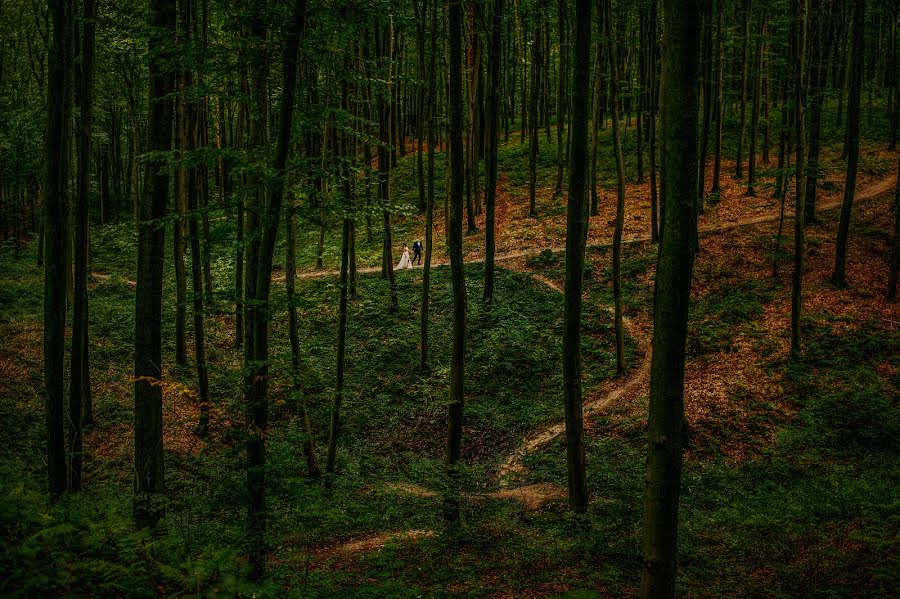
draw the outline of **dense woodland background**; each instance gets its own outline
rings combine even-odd
[[[324,2],[257,0],[0,0],[0,432],[0,594],[7,596],[549,596],[895,596],[898,588],[900,317],[896,293],[900,254],[900,4],[893,0],[335,0]],[[421,266],[395,271],[403,249],[418,239],[425,247]]]

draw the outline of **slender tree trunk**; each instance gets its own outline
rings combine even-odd
[[[288,303],[288,330],[291,349],[292,386],[303,428],[304,439],[303,448],[307,463],[309,477],[313,479],[319,478],[320,470],[316,459],[314,443],[314,437],[306,399],[300,376],[301,363],[300,358],[299,326],[297,313],[295,285],[296,277],[296,257],[297,241],[296,208],[292,203],[288,208],[286,219],[287,241],[286,248],[285,285]]]
[[[701,83],[703,96],[702,107],[703,114],[702,129],[700,140],[699,171],[698,192],[698,211],[702,212],[704,208],[706,165],[708,150],[712,111],[712,0],[703,0],[701,9],[703,16],[702,36]]]
[[[250,560],[255,578],[260,579],[265,573],[266,540],[266,520],[265,447],[268,424],[268,337],[269,299],[273,258],[284,189],[285,166],[289,152],[297,75],[297,57],[301,33],[303,32],[307,0],[295,0],[292,16],[284,43],[282,99],[280,110],[278,135],[271,167],[275,179],[261,221],[262,231],[258,254],[254,305],[250,310],[253,322],[248,328],[252,336],[252,343],[245,368],[248,373],[248,410],[251,416],[251,434],[248,440],[248,510],[250,534]]]
[[[650,182],[651,204],[651,243],[658,243],[659,239],[657,165],[656,153],[657,145],[657,116],[659,101],[657,70],[658,45],[657,38],[657,2],[652,2],[649,11],[648,28],[651,36],[650,55],[650,110],[649,129],[650,151]]]
[[[741,70],[740,123],[738,133],[735,177],[739,179],[743,177],[743,154],[744,134],[746,126],[746,112],[748,76],[749,50],[751,41],[750,38],[750,28],[752,0],[745,0],[743,11],[743,27],[744,31],[743,36],[743,44]]]
[[[757,41],[755,51],[754,78],[750,130],[750,137],[748,163],[748,182],[747,195],[752,197],[756,195],[755,189],[756,179],[756,157],[761,95],[762,51],[762,41]],[[760,17],[759,33],[761,38],[765,35],[767,24],[767,16],[764,8]]]
[[[816,220],[816,213],[815,209],[819,168],[819,160],[821,133],[821,123],[827,71],[825,60],[827,49],[831,42],[830,38],[831,24],[825,20],[832,14],[826,7],[820,6],[818,10],[818,17],[816,26],[813,32],[812,48],[810,54],[809,112],[810,122],[808,161],[806,177],[806,203],[805,216],[806,224],[814,224]]]
[[[653,348],[651,366],[647,473],[642,526],[642,572],[640,597],[669,598],[674,596],[676,575],[678,511],[682,464],[684,373],[688,312],[696,234],[697,154],[698,119],[696,97],[698,81],[699,12],[697,3],[664,0],[664,40],[663,76],[666,93],[663,97],[665,154],[665,213],[655,288]]]
[[[595,47],[593,83],[593,90],[591,152],[590,179],[590,215],[595,216],[599,214],[599,200],[597,187],[598,183],[597,176],[597,162],[599,147],[599,133],[602,98],[601,80],[602,68],[602,48],[603,44],[598,41]],[[597,25],[598,39],[602,34],[602,11],[597,10]]]
[[[379,196],[382,206],[384,238],[383,243],[383,264],[390,286],[389,310],[392,314],[398,310],[397,290],[393,265],[392,249],[390,171],[390,153],[387,146],[390,146],[391,134],[390,126],[391,120],[391,103],[384,98],[385,94],[380,94],[378,101],[378,107],[381,139],[382,143],[378,148],[379,178]],[[376,39],[376,53],[379,58],[387,58],[388,67],[387,80],[390,94],[392,86],[392,70],[391,63],[393,55],[393,25],[388,25],[385,29],[381,40]]]
[[[466,293],[464,267],[462,253],[462,209],[464,185],[464,165],[462,131],[463,126],[462,53],[462,11],[459,0],[449,0],[449,133],[451,178],[448,251],[449,249],[453,300],[453,315],[448,426],[445,461],[448,480],[447,494],[445,498],[445,519],[452,530],[458,528],[460,500],[460,476],[458,463],[460,458],[464,404],[464,380],[466,321]]]
[[[558,13],[557,17],[559,42],[559,63],[557,103],[557,176],[555,190],[556,196],[562,192],[564,164],[567,154],[567,146],[563,143],[566,118],[566,105],[568,97],[568,47],[567,30],[568,26],[566,11],[567,0],[558,0]]]
[[[188,207],[187,192],[187,169],[185,165],[188,147],[187,140],[189,120],[187,114],[187,90],[191,83],[191,70],[182,66],[176,74],[175,125],[175,142],[179,164],[177,168],[174,185],[175,201],[177,216],[173,225],[173,251],[176,297],[175,338],[175,362],[178,367],[184,367],[187,363],[186,320],[187,308],[187,293],[185,263],[186,244],[185,235],[185,225]],[[190,19],[191,11],[191,0],[178,0],[178,42],[185,52],[190,43],[191,27]]]
[[[590,86],[591,0],[576,0],[572,127],[569,134],[572,146],[569,178],[566,250],[566,279],[563,332],[563,365],[569,507],[577,513],[585,513],[588,501],[583,434],[581,344],[582,296],[585,245],[588,222],[588,204],[586,194],[588,152],[587,147],[588,102]]]
[[[44,388],[47,410],[47,457],[49,488],[51,496],[60,496],[67,488],[66,451],[64,437],[64,381],[66,294],[66,268],[65,227],[68,208],[68,183],[71,136],[70,123],[72,111],[71,100],[73,89],[73,35],[74,9],[72,0],[49,0],[48,6],[52,29],[49,52],[47,107],[47,124],[44,148],[44,218],[46,230],[46,260],[44,276],[44,321],[43,344],[44,366]]]
[[[801,175],[806,172],[805,106],[805,84],[806,41],[808,0],[799,0],[797,19],[797,39],[794,62],[796,135],[797,139],[796,169],[797,177],[794,228],[794,264],[791,311],[791,354],[794,359],[799,358],[801,351],[801,334],[802,290],[805,248],[804,244],[805,210],[805,200],[806,186],[801,183]]]
[[[170,65],[174,48],[175,20],[175,0],[150,0],[150,22],[152,29],[149,47],[149,77],[148,150],[155,155],[145,161],[144,184],[138,226],[138,256],[135,310],[135,489],[134,514],[137,527],[153,527],[164,514],[162,499],[164,488],[163,440],[162,434],[161,331],[165,230],[161,222],[166,213],[169,182],[165,153],[171,149],[173,105],[171,98],[174,91],[175,77]]]
[[[326,473],[335,474],[337,442],[340,423],[340,410],[343,398],[345,374],[346,337],[347,321],[348,281],[349,257],[352,230],[352,219],[345,216],[343,223],[341,254],[339,311],[337,349],[336,380],[334,400],[331,413],[326,468]],[[351,200],[350,171],[345,161],[342,171],[342,192],[345,209],[350,209]],[[344,139],[343,148],[336,148],[337,152],[349,159],[349,140]],[[347,84],[343,83],[343,97],[345,110],[347,105]]]
[[[850,67],[850,75],[846,135],[847,168],[843,200],[837,235],[834,272],[831,278],[832,283],[839,286],[846,286],[845,266],[851,214],[855,193],[859,155],[859,135],[860,101],[863,70],[865,7],[865,0],[856,0],[853,23],[852,63]]]
[[[424,173],[424,158],[423,154],[425,101],[425,34],[426,0],[421,0],[423,8],[419,9],[419,0],[412,0],[413,8],[416,15],[417,51],[417,73],[418,81],[416,87],[416,135],[417,141],[416,164],[418,191],[418,206],[419,212],[424,213],[426,203]]]
[[[892,252],[890,266],[886,297],[889,302],[896,302],[896,292],[898,280],[898,273],[900,273],[900,161],[898,161],[898,172],[894,203],[895,223]]]
[[[503,15],[503,0],[494,0],[494,7],[490,57],[490,84],[488,104],[486,176],[485,202],[486,206],[485,227],[485,273],[483,301],[488,304],[493,303],[495,240],[495,205],[497,181],[498,141],[497,129],[500,104],[499,100],[502,57],[501,52],[501,30]]]
[[[437,39],[438,33],[437,26],[438,0],[434,0],[432,10],[430,52],[430,61],[428,71],[428,90],[426,95],[428,108],[427,134],[428,140],[428,191],[426,207],[426,222],[422,292],[421,320],[420,368],[424,373],[429,367],[429,344],[428,339],[431,266],[431,257],[433,241],[435,139],[437,116],[436,112],[437,84],[436,71]]]
[[[540,116],[539,112],[541,75],[540,75],[542,60],[542,50],[543,43],[541,38],[542,32],[540,9],[538,9],[538,23],[535,29],[534,40],[532,46],[531,91],[529,135],[530,137],[529,158],[529,216],[537,217],[536,200],[536,177],[537,159],[539,150],[538,143],[538,130],[540,126]]]
[[[716,135],[712,193],[718,195],[720,191],[721,164],[724,126],[724,113],[725,109],[724,92],[724,68],[725,56],[723,40],[724,0],[717,0],[717,18],[716,35],[717,57],[717,85],[716,100],[717,104]]]
[[[207,435],[209,421],[210,401],[208,378],[208,371],[206,360],[204,320],[204,295],[201,246],[201,224],[196,216],[198,209],[197,193],[194,189],[188,193],[189,201],[189,206],[193,214],[189,220],[190,234],[192,282],[192,304],[194,335],[194,353],[198,379],[200,417],[196,431],[199,436],[203,437]],[[200,169],[193,169],[190,184],[194,188],[198,187],[200,173]],[[195,119],[193,136],[195,141],[198,133],[196,119],[198,115],[192,114]]]
[[[87,288],[89,252],[89,225],[91,136],[93,116],[95,37],[97,10],[96,0],[84,0],[83,5],[83,19],[82,46],[79,137],[78,184],[75,207],[74,264],[74,293],[71,355],[69,416],[70,430],[70,453],[69,490],[80,491],[82,484],[82,427],[93,424],[89,362],[88,323],[88,301]]]
[[[611,103],[613,144],[617,170],[617,203],[612,252],[613,285],[614,293],[614,318],[616,342],[616,356],[617,372],[620,376],[625,370],[624,341],[624,331],[622,310],[621,277],[621,250],[624,221],[625,199],[625,186],[624,163],[619,118],[620,118],[618,101],[619,85],[618,64],[615,29],[612,21],[611,0],[607,0],[605,4],[606,8],[606,30],[607,44],[610,63],[610,99]]]

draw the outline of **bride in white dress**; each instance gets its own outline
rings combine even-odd
[[[403,253],[401,259],[395,270],[399,270],[411,268],[412,265],[410,259],[408,246],[404,244]]]

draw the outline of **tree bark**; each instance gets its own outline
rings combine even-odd
[[[390,175],[390,153],[388,147],[391,142],[391,103],[381,93],[378,99],[378,105],[380,132],[382,144],[378,146],[379,182],[379,197],[382,205],[383,225],[384,236],[382,253],[384,269],[390,284],[389,309],[390,313],[395,313],[398,308],[397,290],[393,265],[392,248],[392,231],[390,206],[391,198]],[[392,70],[391,63],[393,55],[393,24],[384,28],[383,37],[380,41],[376,31],[376,53],[379,58],[386,58],[388,63],[387,81],[390,95],[392,86]]]
[[[576,0],[572,127],[570,131],[571,152],[569,168],[566,249],[566,282],[564,304],[563,343],[563,367],[569,507],[577,513],[585,513],[588,502],[583,431],[581,345],[582,297],[584,270],[584,258],[589,206],[586,195],[588,150],[587,143],[588,101],[590,94],[591,0]]]
[[[717,57],[717,85],[716,100],[717,104],[716,137],[712,191],[713,194],[720,194],[721,163],[724,127],[724,112],[725,108],[724,95],[724,68],[725,56],[723,40],[724,0],[717,0],[717,18],[716,35]]]
[[[847,168],[843,200],[837,234],[834,271],[831,280],[834,285],[846,286],[845,266],[850,223],[856,184],[859,156],[859,128],[861,89],[863,69],[865,8],[865,0],[856,0],[853,23],[852,62],[850,66],[850,78],[846,128],[846,142]]]
[[[746,123],[747,86],[748,72],[748,56],[750,44],[750,28],[752,0],[745,0],[744,6],[743,25],[743,44],[741,70],[740,122],[738,132],[735,178],[743,178],[743,152],[744,134]]]
[[[251,433],[248,439],[248,510],[250,534],[250,561],[255,579],[263,578],[265,571],[266,544],[265,540],[266,524],[265,446],[268,424],[268,343],[269,295],[271,284],[272,265],[284,189],[285,166],[289,153],[297,73],[297,58],[301,34],[305,27],[306,0],[295,0],[284,44],[282,97],[275,150],[271,168],[275,178],[261,220],[262,233],[259,244],[255,290],[249,312],[252,317],[252,326],[247,326],[251,338],[245,369],[249,376],[247,404],[251,419]]]
[[[162,220],[166,214],[169,181],[165,153],[171,149],[173,105],[171,98],[174,91],[175,77],[170,65],[174,48],[175,20],[175,0],[150,0],[150,23],[152,30],[149,47],[149,73],[148,150],[155,154],[145,162],[144,184],[138,226],[138,258],[135,309],[135,487],[134,514],[137,527],[154,527],[163,515],[164,471],[162,425],[161,350],[161,331],[165,230]]]
[[[651,368],[647,472],[642,525],[642,572],[640,597],[669,598],[674,596],[677,564],[677,526],[682,464],[684,373],[688,312],[696,234],[697,154],[698,115],[696,97],[698,81],[699,25],[699,3],[664,0],[664,25],[665,47],[663,66],[665,93],[663,97],[665,158],[665,227],[658,256],[654,304],[654,326]]]
[[[44,330],[43,334],[44,376],[44,388],[47,410],[47,455],[49,490],[52,497],[60,496],[67,488],[66,451],[64,437],[64,382],[66,291],[66,215],[68,211],[68,185],[71,139],[70,123],[72,111],[71,100],[73,89],[73,35],[74,9],[72,0],[48,0],[48,6],[52,29],[48,63],[47,124],[44,151],[44,215],[46,248],[44,280]]]
[[[539,150],[538,143],[538,130],[540,126],[540,116],[539,112],[540,96],[541,65],[543,60],[542,55],[542,29],[540,11],[538,6],[538,23],[535,28],[534,40],[532,45],[531,94],[529,125],[529,138],[530,142],[529,151],[529,216],[537,217],[536,200],[536,177],[537,159]]]
[[[436,71],[437,39],[438,33],[437,26],[438,0],[434,0],[432,11],[430,49],[430,61],[428,71],[428,87],[426,96],[428,108],[427,134],[428,142],[428,191],[426,207],[426,222],[422,292],[421,317],[420,370],[424,372],[429,369],[429,344],[428,340],[431,267],[431,257],[433,241],[434,189],[435,142],[436,138],[435,132],[437,116],[436,111],[437,85]]]
[[[90,163],[92,135],[95,49],[95,38],[97,7],[96,0],[84,0],[83,5],[83,17],[80,104],[78,179],[78,188],[75,207],[74,264],[74,293],[71,355],[69,416],[70,448],[69,491],[79,491],[82,486],[82,474],[83,450],[82,427],[93,423],[89,363],[88,322],[88,298],[87,289],[89,250]]]
[[[450,196],[450,210],[448,222],[450,267],[453,298],[453,318],[448,425],[445,462],[448,481],[447,494],[445,498],[445,520],[452,530],[458,528],[460,501],[459,463],[461,448],[464,401],[464,381],[466,318],[466,297],[465,278],[462,251],[462,210],[464,186],[464,165],[462,131],[463,123],[462,62],[462,11],[459,0],[449,0],[449,132],[451,181]]]
[[[752,197],[756,195],[755,187],[756,179],[756,157],[761,95],[762,47],[762,40],[756,41],[753,90],[751,115],[749,153],[748,160],[748,182],[747,195]],[[759,34],[761,38],[765,35],[767,16],[764,8],[760,17]]]
[[[898,172],[894,203],[895,223],[892,252],[890,266],[886,297],[889,302],[896,302],[896,292],[898,280],[898,273],[900,273],[900,160],[898,160]]]
[[[485,273],[483,297],[484,303],[489,304],[493,302],[494,283],[495,229],[495,206],[498,163],[498,138],[497,131],[500,106],[499,100],[502,57],[501,52],[501,30],[503,15],[503,0],[494,0],[494,6],[490,57],[490,84],[488,104],[486,175],[485,204],[486,208],[485,223]]]
[[[800,183],[802,174],[806,172],[805,105],[805,73],[807,17],[808,7],[807,0],[799,0],[797,11],[797,39],[794,62],[796,135],[797,139],[796,169],[797,177],[794,228],[794,265],[791,310],[791,354],[793,359],[799,358],[801,351],[801,335],[800,326],[802,307],[802,290],[804,263],[804,254],[805,200],[806,186]]]
[[[618,62],[614,26],[612,19],[611,0],[605,2],[607,12],[606,24],[607,44],[610,63],[610,95],[612,118],[612,129],[614,150],[617,172],[617,203],[612,250],[613,287],[614,291],[614,320],[616,343],[616,358],[617,372],[620,376],[625,370],[624,341],[624,332],[622,308],[621,277],[621,251],[624,222],[625,200],[625,184],[624,163],[619,118],[618,94],[619,90],[619,75],[616,66]]]

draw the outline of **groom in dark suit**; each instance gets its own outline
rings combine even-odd
[[[412,261],[413,264],[421,264],[422,245],[419,240],[415,240],[413,244],[413,248],[414,255]]]

